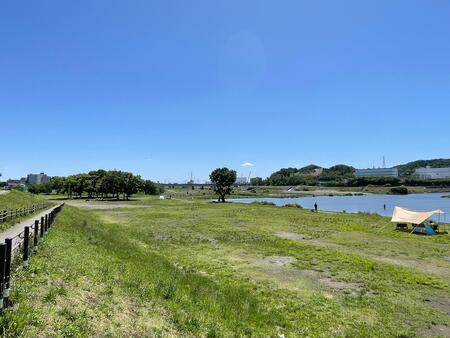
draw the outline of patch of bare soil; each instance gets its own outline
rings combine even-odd
[[[270,264],[274,264],[278,266],[285,266],[295,262],[297,260],[293,257],[289,256],[268,256],[263,258],[264,261],[270,263]]]
[[[317,280],[321,285],[327,288],[337,291],[347,291],[354,292],[359,291],[363,288],[360,284],[336,280],[330,277],[321,277],[317,279]]]
[[[131,217],[129,213],[125,212],[112,212],[108,215],[110,215],[110,217],[116,220],[125,221],[131,219]]]
[[[124,203],[112,202],[104,202],[103,204],[88,202],[83,202],[83,203],[71,201],[66,201],[65,204],[72,206],[85,208],[92,209],[105,209],[126,208],[148,208],[149,206],[140,205],[136,205]]]
[[[432,307],[449,315],[450,315],[450,299],[446,298],[435,298],[437,299],[428,300],[424,301]]]
[[[433,265],[428,262],[423,262],[415,260],[390,257],[380,256],[372,257],[381,262],[400,266],[410,268],[426,273],[440,275],[450,275],[450,268],[440,267]]]
[[[300,270],[291,264],[296,263],[296,258],[291,256],[268,256],[260,258],[244,254],[234,257],[239,262],[238,266],[240,271],[250,276],[254,281],[269,281],[273,282],[279,287],[288,289],[305,290],[310,290],[318,286],[336,292],[357,295],[361,293],[363,289],[363,285],[343,281],[339,281],[320,272],[312,270]]]
[[[276,232],[275,235],[277,237],[285,239],[289,239],[300,240],[305,239],[305,235],[296,233],[286,232],[282,231],[280,232]]]
[[[344,247],[342,245],[330,242],[328,242],[316,239],[311,239],[310,242],[316,245],[327,248],[340,248]]]
[[[417,330],[417,335],[421,337],[450,337],[450,327],[444,324],[434,324],[427,328],[422,328]]]
[[[343,246],[342,245],[317,239],[308,239],[305,235],[296,233],[287,232],[281,231],[282,232],[277,232],[274,234],[276,237],[301,241],[305,243],[310,243],[318,246],[330,248],[340,248]]]
[[[362,288],[361,284],[347,282],[343,281],[339,281],[331,277],[328,277],[318,272],[311,270],[304,270],[292,269],[296,271],[297,277],[305,277],[315,284],[317,282],[323,287],[337,291],[346,291],[355,292],[361,290]],[[280,267],[284,267],[288,266],[296,261],[295,257],[287,256],[268,256],[263,258],[266,263],[275,265]]]

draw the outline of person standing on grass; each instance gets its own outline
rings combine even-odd
[[[316,213],[318,210],[318,206],[316,202],[314,205],[314,209]]]

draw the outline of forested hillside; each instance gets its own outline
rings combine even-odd
[[[450,167],[450,159],[432,159],[430,160],[419,160],[400,165],[396,166],[396,168],[398,168],[400,176],[405,176],[410,175],[413,173],[415,169],[428,166],[435,168]]]

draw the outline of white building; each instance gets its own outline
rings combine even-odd
[[[373,169],[356,169],[355,174],[356,177],[397,177],[399,176],[397,168],[375,168]]]
[[[413,174],[412,175],[413,178],[421,180],[430,179],[450,179],[450,169],[449,167],[445,168],[431,168],[430,166],[426,166],[428,167],[417,168]]]
[[[27,177],[27,183],[30,184],[40,184],[47,183],[50,181],[50,177],[48,176],[44,173],[39,173],[41,174],[29,174]]]
[[[235,183],[236,184],[247,184],[247,177],[237,177]]]

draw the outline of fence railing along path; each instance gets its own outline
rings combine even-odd
[[[25,215],[31,213],[32,213],[45,208],[48,207],[48,203],[38,203],[26,208],[18,208],[14,209],[0,210],[0,223],[2,223],[14,218]]]
[[[50,228],[56,216],[64,204],[50,208],[41,213],[19,223],[1,233],[0,234],[0,313],[6,308],[10,307],[9,295],[10,291],[10,280],[11,270],[15,263],[21,260],[24,268],[28,268],[28,261],[31,253],[36,252],[38,245]]]

